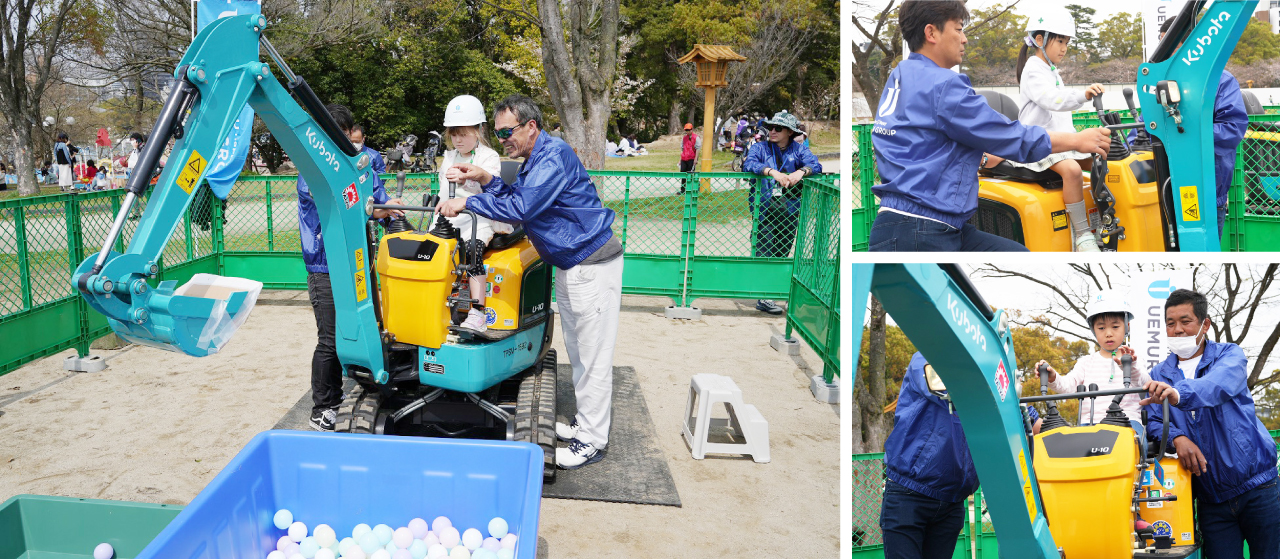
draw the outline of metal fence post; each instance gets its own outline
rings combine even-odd
[[[272,181],[268,179],[265,183],[265,204],[267,220],[267,229],[268,251],[274,252],[274,231],[273,206]]]
[[[224,272],[225,259],[223,209],[225,202],[223,204],[215,203],[211,204],[211,241],[212,245],[211,249],[216,259],[216,270],[218,275],[222,275]]]
[[[681,256],[682,262],[680,307],[689,307],[689,293],[692,288],[693,278],[692,265],[696,240],[696,228],[699,194],[701,187],[693,189],[686,188],[683,214],[682,219],[681,246]]]
[[[73,194],[66,202],[66,209],[65,216],[68,240],[67,249],[69,272],[69,277],[74,277],[75,271],[84,255],[83,238],[81,223],[80,200],[79,196]],[[83,297],[75,296],[76,306],[78,317],[79,331],[75,348],[79,357],[85,357],[89,352],[90,347],[87,305]]]
[[[18,255],[19,279],[23,310],[30,310],[33,306],[33,300],[30,270],[29,254],[25,232],[25,210],[27,206],[20,205],[13,208],[15,222],[16,240]]]
[[[624,254],[626,251],[628,236],[628,230],[630,210],[631,177],[625,177],[624,186],[624,196],[623,201],[621,241]]]

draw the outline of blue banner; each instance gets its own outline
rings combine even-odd
[[[206,180],[214,194],[221,199],[226,198],[241,172],[250,150],[254,112],[249,106],[244,106],[237,122],[221,148],[211,158],[210,167],[206,174]],[[261,14],[261,6],[258,0],[198,0],[197,5],[197,25],[200,30],[219,18],[248,14]]]

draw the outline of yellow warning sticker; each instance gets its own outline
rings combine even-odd
[[[365,271],[362,270],[355,273],[354,275],[356,287],[356,294],[357,302],[363,301],[367,296],[367,288]]]
[[[356,249],[354,252],[355,261],[357,270],[363,270],[365,265],[363,254],[363,249]]]
[[[1036,512],[1037,510],[1031,485],[1031,481],[1025,456],[1025,451],[1019,450],[1019,461],[1021,468],[1024,495],[1028,510],[1031,523],[1034,523],[1036,519]]]
[[[202,174],[207,165],[207,161],[197,151],[193,150],[191,156],[182,169],[176,182],[189,196],[198,184]]]
[[[1065,230],[1068,226],[1067,216],[1065,210],[1061,210],[1051,213],[1052,226],[1054,231]]]
[[[1200,221],[1200,213],[1198,207],[1198,194],[1196,185],[1180,187],[1180,195],[1182,210],[1182,217],[1183,221]]]

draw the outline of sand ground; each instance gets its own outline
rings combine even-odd
[[[634,366],[684,507],[680,508],[553,499],[543,499],[539,533],[549,557],[833,557],[839,549],[839,407],[816,402],[808,392],[809,377],[821,369],[821,360],[807,347],[795,358],[771,350],[768,337],[784,328],[784,320],[757,312],[749,301],[699,300],[705,316],[701,321],[672,321],[663,317],[664,298],[625,296],[615,366]],[[0,377],[0,501],[24,493],[176,504],[187,504],[256,433],[271,428],[309,388],[309,364],[314,341],[314,320],[304,291],[266,291],[250,319],[221,354],[199,359],[143,347],[94,352],[109,357],[109,369],[100,373],[72,374],[61,370],[66,351]],[[700,371],[733,376],[748,403],[755,404],[770,423],[772,463],[762,464],[736,457],[693,460],[679,432],[690,377]],[[558,327],[555,345],[564,354]]]

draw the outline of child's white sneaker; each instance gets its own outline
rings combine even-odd
[[[1098,246],[1097,240],[1095,236],[1092,232],[1085,232],[1078,236],[1075,241],[1075,250],[1078,252],[1101,252]]]
[[[461,325],[460,323],[460,328],[468,330],[477,333],[483,333],[487,331],[487,323],[485,314],[475,308],[471,308],[468,312],[467,317]]]

